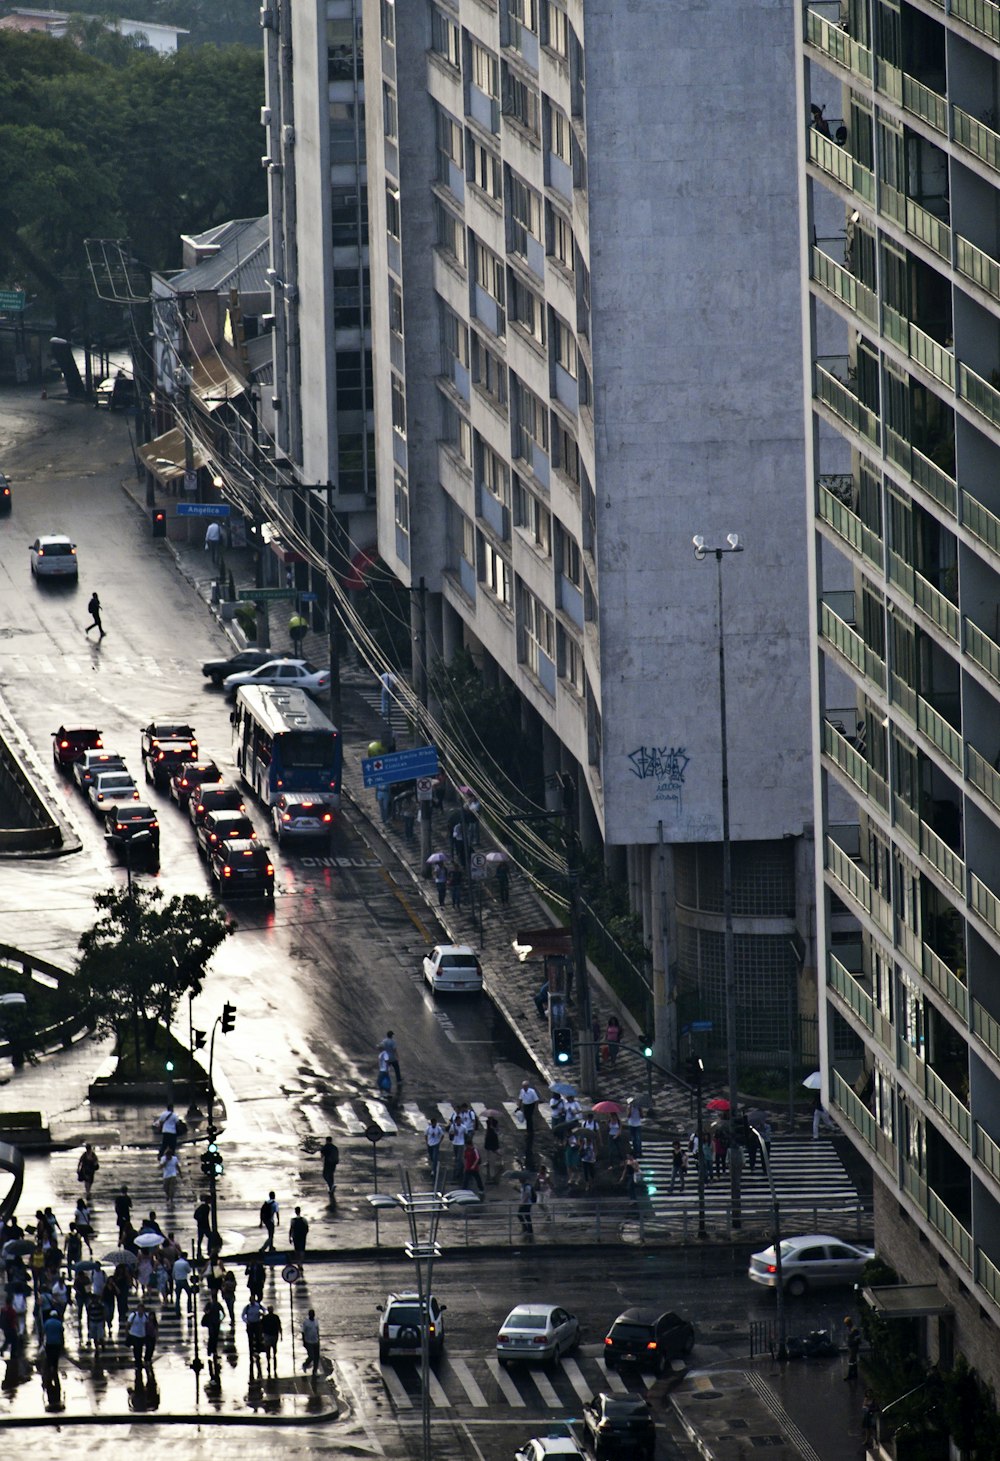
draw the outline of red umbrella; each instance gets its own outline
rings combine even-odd
[[[729,1100],[718,1097],[713,1098],[706,1102],[706,1110],[711,1111],[727,1112],[731,1109]]]
[[[613,1101],[609,1100],[603,1100],[594,1104],[591,1109],[595,1114],[602,1115],[616,1115],[621,1116],[624,1112],[625,1108]]]

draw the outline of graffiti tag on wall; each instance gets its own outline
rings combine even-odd
[[[632,774],[642,780],[654,780],[656,784],[653,800],[673,804],[679,814],[682,810],[682,800],[685,775],[690,759],[684,747],[673,747],[641,746],[629,754],[628,758],[631,764]]]

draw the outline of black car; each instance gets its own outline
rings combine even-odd
[[[272,650],[246,649],[225,660],[214,660],[206,662],[202,665],[202,674],[220,688],[227,675],[255,669],[280,657]]]
[[[694,1330],[691,1324],[672,1311],[662,1311],[654,1307],[633,1307],[620,1314],[613,1323],[604,1341],[604,1360],[608,1368],[631,1363],[660,1374],[671,1360],[689,1354],[694,1344]]]
[[[655,1453],[655,1426],[650,1406],[644,1398],[634,1395],[623,1396],[600,1393],[583,1406],[583,1420],[587,1436],[597,1461],[615,1461],[619,1458],[640,1458],[644,1461],[653,1461]]]
[[[155,866],[159,861],[159,827],[156,813],[151,807],[140,802],[127,802],[108,810],[105,819],[106,838],[109,845],[122,856],[130,855],[133,862],[141,856]]]
[[[141,753],[147,781],[151,781],[161,790],[166,788],[172,775],[183,762],[195,760],[198,755],[198,742],[193,728],[187,722],[169,721],[154,721],[143,729],[141,735]]]
[[[10,483],[7,477],[2,473],[0,473],[0,515],[9,515],[12,509],[12,496]]]
[[[192,824],[196,829],[208,813],[223,810],[243,812],[246,810],[244,794],[240,788],[222,783],[206,783],[198,787],[197,794],[192,794],[188,802],[188,813]]]
[[[211,880],[219,896],[223,898],[241,894],[258,895],[274,898],[274,869],[268,848],[258,841],[222,839],[210,852],[209,865]]]
[[[246,841],[255,839],[257,835],[253,822],[245,812],[226,810],[219,810],[208,813],[196,827],[196,837],[200,851],[207,856],[211,855],[212,850],[221,840],[230,839]]]
[[[178,766],[170,777],[169,786],[171,799],[182,809],[186,809],[192,794],[204,783],[220,783],[223,779],[222,774],[214,761],[195,761],[189,759]]]

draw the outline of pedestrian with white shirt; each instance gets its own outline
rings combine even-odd
[[[626,1120],[631,1147],[632,1155],[637,1158],[642,1156],[642,1141],[641,1137],[642,1119],[641,1107],[635,1099],[629,1099]]]
[[[193,1297],[189,1283],[193,1267],[182,1249],[174,1262],[172,1270],[172,1277],[175,1297],[174,1302],[175,1312],[180,1313],[181,1299],[182,1293],[186,1295],[188,1311],[193,1309]]]
[[[161,1135],[161,1143],[158,1156],[162,1157],[165,1153],[172,1152],[176,1149],[178,1130],[178,1117],[175,1112],[173,1103],[168,1103],[166,1110],[158,1117],[155,1124]]]
[[[162,1169],[162,1177],[165,1195],[168,1203],[173,1203],[180,1174],[180,1163],[175,1150],[171,1150],[159,1158]]]
[[[393,1070],[396,1082],[397,1094],[402,1083],[398,1053],[398,1047],[392,1030],[388,1030],[378,1049],[386,1054],[388,1066]]]
[[[436,1185],[439,1168],[441,1144],[444,1138],[444,1130],[437,1116],[434,1116],[428,1125],[425,1132],[425,1142],[427,1150],[428,1161],[431,1169],[432,1179]]]
[[[314,1309],[309,1309],[307,1319],[303,1321],[301,1328],[301,1335],[306,1352],[306,1360],[303,1366],[304,1371],[312,1367],[313,1376],[317,1375],[320,1363],[320,1332]]]

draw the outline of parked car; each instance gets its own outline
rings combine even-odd
[[[693,1325],[672,1311],[663,1311],[656,1307],[634,1307],[625,1311],[615,1319],[604,1341],[604,1358],[606,1367],[635,1364],[646,1370],[662,1373],[672,1359],[687,1356],[693,1347],[695,1338]]]
[[[114,376],[110,376],[102,380],[95,391],[95,409],[126,410],[133,408],[135,401],[135,381],[119,369]]]
[[[209,854],[209,867],[211,880],[220,897],[255,894],[274,898],[274,870],[268,848],[257,840],[241,840],[221,839]]]
[[[103,748],[102,732],[92,728],[69,728],[62,726],[52,734],[53,760],[60,770],[68,771],[79,761],[87,750]]]
[[[649,1403],[642,1397],[635,1395],[620,1396],[601,1393],[583,1405],[583,1420],[587,1438],[593,1450],[596,1461],[615,1461],[619,1458],[639,1457],[644,1461],[653,1461],[655,1454],[655,1424]]]
[[[390,1293],[383,1304],[376,1306],[381,1316],[378,1327],[379,1339],[379,1358],[383,1362],[393,1355],[419,1356],[421,1352],[421,1328],[427,1324],[429,1354],[434,1360],[440,1359],[444,1348],[445,1336],[443,1314],[447,1306],[440,1304],[433,1294],[429,1295],[422,1311],[419,1293],[407,1291],[399,1293]]]
[[[216,810],[207,814],[196,827],[196,837],[200,851],[208,857],[218,841],[228,838],[247,841],[256,839],[257,833],[251,818],[244,812],[228,810]]]
[[[135,801],[121,804],[108,812],[105,819],[106,838],[110,846],[120,854],[130,853],[133,859],[141,856],[154,866],[159,863],[159,826],[156,812],[148,805]]]
[[[192,793],[188,801],[188,812],[192,825],[196,828],[208,812],[225,810],[246,812],[244,794],[240,788],[222,783],[207,783],[199,786],[196,793]]]
[[[87,794],[92,810],[103,816],[113,803],[139,800],[139,792],[131,775],[125,770],[110,770],[97,773],[87,790]]]
[[[781,1246],[782,1280],[787,1293],[798,1297],[811,1288],[853,1284],[860,1280],[864,1266],[876,1256],[873,1248],[851,1244],[829,1235],[799,1235],[783,1240]],[[776,1252],[773,1245],[751,1256],[748,1272],[750,1280],[765,1287],[777,1288]]]
[[[272,820],[279,847],[293,841],[321,839],[328,843],[332,832],[333,814],[328,803],[321,797],[306,793],[282,793],[272,807]]]
[[[174,772],[169,781],[170,796],[181,809],[185,809],[193,792],[204,783],[220,783],[223,779],[222,774],[214,761],[199,761],[189,760],[182,763]]]
[[[187,722],[173,721],[153,721],[141,731],[141,753],[146,779],[154,783],[161,790],[166,788],[172,775],[183,762],[198,759],[198,742],[193,728]]]
[[[227,676],[238,673],[253,670],[275,661],[276,657],[273,650],[245,649],[227,659],[219,659],[206,662],[202,664],[202,674],[220,688]]]
[[[79,571],[75,544],[63,534],[50,534],[37,537],[29,546],[31,575],[37,578],[45,577],[78,578]]]
[[[548,1457],[577,1458],[585,1461],[586,1453],[574,1435],[570,1426],[564,1423],[554,1423],[547,1436],[531,1439],[516,1451],[514,1461],[545,1461]]]
[[[423,961],[423,973],[434,994],[441,992],[480,992],[483,986],[482,966],[478,957],[470,947],[461,945],[442,944],[433,947]]]
[[[516,1306],[506,1318],[497,1336],[496,1351],[499,1362],[505,1366],[514,1361],[553,1361],[576,1347],[580,1336],[579,1320],[561,1306],[543,1303],[528,1303]]]
[[[0,473],[0,515],[9,515],[12,509],[12,494],[10,480],[2,473]]]
[[[72,774],[74,781],[81,791],[87,792],[97,774],[114,770],[127,771],[127,767],[124,757],[118,753],[101,749],[86,750],[72,768]]]
[[[257,669],[237,672],[227,676],[223,683],[226,691],[232,693],[242,685],[263,685],[302,689],[314,694],[328,690],[330,681],[329,670],[318,668],[307,660],[286,658],[282,659],[272,659]]]

